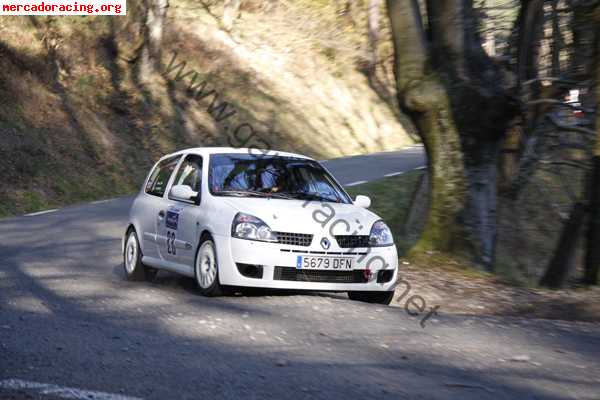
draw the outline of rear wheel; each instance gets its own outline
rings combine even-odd
[[[195,279],[198,287],[202,295],[211,297],[214,296],[219,296],[223,294],[223,288],[220,284],[219,279],[218,262],[216,254],[216,248],[213,240],[209,235],[205,235],[201,240],[196,256],[195,263]]]
[[[123,257],[124,257],[124,268],[127,279],[132,281],[151,280],[156,276],[157,270],[146,266],[141,262],[142,254],[137,235],[134,229],[131,229],[127,235]]]
[[[365,291],[357,291],[355,292],[348,292],[348,296],[351,300],[364,302],[378,304],[389,305],[392,300],[394,295],[394,291],[375,291],[371,292]]]

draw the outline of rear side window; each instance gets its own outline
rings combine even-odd
[[[151,175],[146,185],[145,192],[151,195],[162,197],[164,194],[168,183],[170,178],[178,163],[180,157],[166,159],[161,162],[156,166]]]

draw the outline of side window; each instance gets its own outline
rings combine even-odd
[[[200,192],[201,190],[202,166],[202,158],[197,155],[188,155],[181,165],[178,171],[173,185],[186,185],[192,188],[193,191]]]
[[[147,182],[145,190],[148,194],[160,197],[164,195],[168,182],[173,172],[176,167],[180,157],[176,157],[174,158],[166,159],[156,166]]]

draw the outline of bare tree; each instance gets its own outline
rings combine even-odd
[[[594,57],[596,100],[597,105],[596,118],[596,137],[592,160],[593,164],[589,188],[590,198],[590,202],[589,206],[590,210],[589,225],[587,231],[587,244],[586,253],[584,282],[590,284],[598,284],[600,276],[600,108],[597,107],[600,102],[600,31],[598,27],[600,24],[600,6],[596,6],[594,16],[595,22],[594,26],[595,34],[595,57]]]
[[[232,30],[234,22],[239,16],[239,12],[241,4],[241,0],[225,0],[224,5],[222,24],[223,29],[228,32]]]
[[[552,56],[551,69],[553,77],[557,77],[561,76],[560,59],[560,53],[562,49],[562,36],[560,26],[559,16],[558,11],[558,6],[559,0],[553,0],[551,4],[552,8]]]
[[[381,0],[369,0],[368,5],[368,28],[369,50],[369,63],[367,72],[370,80],[375,75],[378,62],[378,49],[377,51],[380,33],[380,18]]]
[[[540,281],[540,285],[555,288],[559,288],[564,286],[567,280],[571,267],[573,264],[575,253],[580,237],[581,228],[585,218],[585,207],[583,203],[576,201],[571,210],[568,218],[564,226],[555,251],[546,271]]]
[[[568,3],[572,3],[573,15],[570,28],[573,36],[573,50],[570,59],[571,60],[570,73],[571,77],[575,79],[588,79],[593,67],[595,32],[593,19],[589,17],[593,14],[593,4],[586,4],[589,2],[582,2],[585,4],[572,0]]]
[[[142,76],[146,76],[151,70],[158,70],[161,62],[162,44],[163,37],[169,3],[169,0],[145,0],[145,7],[146,13],[144,18],[143,39],[143,43],[141,49],[141,68]]]
[[[416,247],[416,251],[429,249],[469,254],[488,269],[492,266],[496,235],[497,163],[501,140],[511,120],[518,112],[516,104],[506,86],[503,75],[483,49],[477,28],[477,20],[471,0],[427,1],[428,35],[424,29],[420,10],[417,0],[387,0],[395,52],[395,70],[397,91],[401,108],[411,117],[423,141],[427,152],[432,191],[430,208],[426,226]]]
[[[574,159],[551,160],[550,163],[568,165],[584,171],[586,184],[581,195],[576,195],[568,217],[563,225],[561,234],[555,248],[554,253],[543,276],[540,281],[540,285],[556,288],[564,286],[572,269],[574,258],[586,220],[587,211],[594,212],[594,188],[595,172],[590,167],[587,161],[593,159],[590,148],[596,133],[587,127],[586,118],[569,124],[558,118],[564,110],[592,113],[586,106],[566,103],[559,99],[541,98],[537,102],[549,105],[552,112],[545,111],[545,118],[552,123],[559,137],[570,132],[578,135],[583,142],[579,149],[585,151],[585,161]],[[563,83],[563,90],[578,87],[584,87],[591,81],[594,56],[593,46],[595,33],[592,2],[569,1],[567,8],[560,9],[564,13],[570,13],[572,17],[568,24],[561,25],[558,19],[559,1],[552,0],[552,53],[551,70],[554,82],[558,83],[557,88]],[[573,33],[573,43],[570,52],[570,65],[566,72],[561,68],[559,54],[564,43],[560,29],[568,30]],[[594,245],[589,246],[594,240],[593,220],[587,218],[588,222],[587,233],[589,237],[587,256],[588,267],[594,265]],[[561,143],[561,150],[566,153],[569,151],[569,147]],[[563,74],[571,79],[562,78]],[[595,279],[589,278],[589,284]],[[585,53],[588,57],[581,57]],[[552,109],[561,109],[555,112]]]

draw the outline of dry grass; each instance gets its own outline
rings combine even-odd
[[[339,18],[328,2],[285,1],[271,10],[245,9],[232,34],[226,34],[218,28],[219,8],[190,0],[171,1],[163,62],[168,64],[173,48],[207,81],[209,90],[214,89],[238,111],[228,124],[219,123],[207,111],[208,102],[189,99],[183,84],[173,85],[158,73],[140,76],[133,58],[139,39],[139,10],[131,6],[126,20],[103,17],[34,18],[0,18],[0,68],[0,166],[5,172],[5,185],[0,191],[0,216],[28,212],[74,202],[115,196],[136,190],[149,165],[161,155],[179,148],[202,145],[227,145],[233,127],[249,122],[272,147],[301,152],[321,158],[399,148],[410,142],[394,111],[369,88],[366,78],[356,68],[357,50],[355,39],[363,35],[345,28],[345,22],[330,24]],[[50,61],[45,43],[49,37],[58,55],[57,62]],[[327,47],[337,46],[334,58]],[[272,12],[270,23],[265,23],[267,12]]]

